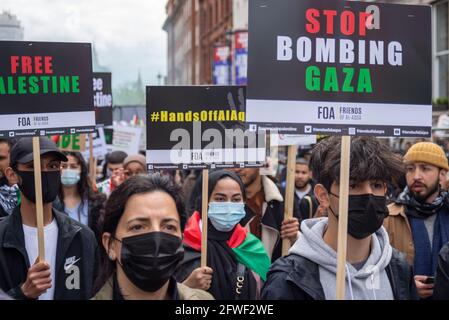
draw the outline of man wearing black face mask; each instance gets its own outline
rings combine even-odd
[[[385,197],[387,180],[399,176],[403,171],[401,163],[386,146],[374,138],[358,137],[351,140],[351,152],[350,181],[348,213],[348,233],[346,267],[346,300],[402,300],[415,298],[415,290],[411,267],[406,263],[405,256],[391,247],[387,232],[382,226],[383,220],[388,214]],[[317,181],[314,192],[319,202],[329,213],[327,218],[310,219],[302,222],[301,226],[302,234],[290,250],[288,256],[281,258],[274,263],[268,274],[268,278],[262,292],[262,299],[332,300],[336,298],[337,244],[339,211],[339,188],[341,140],[337,137],[330,137],[320,142],[313,150],[311,162],[314,177]]]
[[[8,179],[18,178],[21,202],[10,216],[0,223],[0,288],[10,296],[16,299],[32,299],[49,300],[72,299],[89,299],[92,295],[92,288],[96,264],[97,248],[95,237],[91,230],[65,215],[53,209],[52,204],[60,189],[60,162],[68,160],[48,138],[40,138],[40,151],[41,163],[45,250],[45,261],[38,261],[36,205],[32,138],[22,138],[14,146],[11,151],[11,166],[4,171]]]
[[[449,242],[449,197],[447,192],[441,189],[440,185],[445,179],[449,166],[444,150],[436,144],[431,142],[421,142],[411,146],[403,158],[406,165],[406,178],[407,186],[394,203],[389,206],[390,215],[385,222],[385,226],[390,236],[390,241],[393,247],[407,254],[408,263],[414,266],[415,280],[419,296],[424,299],[433,296],[433,278],[436,273],[439,252],[445,243]]]

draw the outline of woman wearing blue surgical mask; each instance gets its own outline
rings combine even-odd
[[[211,293],[216,299],[239,300],[258,299],[261,286],[271,263],[269,258],[260,240],[239,224],[246,215],[245,208],[245,188],[240,178],[233,172],[220,170],[211,173],[209,178],[208,201],[208,235],[207,268],[200,268],[201,236],[202,230],[201,213],[197,211],[190,217],[185,228],[183,241],[185,249],[184,259],[177,271],[177,279],[190,287],[204,289]],[[199,198],[195,207],[199,208],[203,199]]]
[[[69,161],[61,163],[61,189],[58,198],[54,203],[55,208],[65,213],[75,220],[89,226],[94,232],[99,240],[96,224],[103,204],[106,200],[106,196],[93,190],[90,180],[88,176],[88,171],[86,163],[81,153],[77,152],[64,152]]]

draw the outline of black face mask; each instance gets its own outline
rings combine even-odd
[[[386,205],[386,200],[385,196],[375,196],[371,194],[365,194],[363,195],[349,195],[348,210],[348,233],[353,237],[357,239],[364,239],[377,231],[382,225],[384,220],[388,215],[388,209]],[[329,207],[334,216],[338,217],[330,207]]]
[[[128,279],[136,286],[142,290],[148,292],[154,292],[161,288],[169,279],[173,274],[176,268],[183,258],[184,254],[184,250],[181,238],[162,232],[152,232],[134,236],[122,238],[121,257],[121,266]]]
[[[60,171],[41,171],[42,181],[42,199],[44,204],[53,202],[58,194],[60,189],[61,179],[60,174]],[[17,171],[17,174],[21,177],[21,182],[18,184],[21,191],[27,199],[36,204],[35,184],[34,175],[34,171]]]

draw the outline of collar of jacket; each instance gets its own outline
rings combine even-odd
[[[263,189],[264,190],[265,200],[266,203],[273,201],[283,202],[283,197],[280,192],[279,189],[273,181],[269,178],[265,176],[261,176]]]
[[[204,291],[190,288],[182,284],[177,282],[177,287],[179,298],[179,300],[212,300],[213,298],[209,293]],[[113,276],[111,276],[105,284],[91,300],[113,300]]]
[[[281,215],[277,211],[282,209],[283,198],[279,189],[276,185],[272,180],[265,176],[261,176],[262,182],[265,198],[263,209],[262,219],[261,223],[267,227],[273,229],[274,231],[279,233],[280,227],[284,217],[283,210]],[[246,216],[241,220],[240,224],[245,226],[254,218],[255,214],[249,207],[245,205]]]
[[[400,215],[406,218],[405,209],[405,205],[393,202],[387,206],[389,211],[389,216],[396,216]]]
[[[71,241],[81,229],[81,226],[76,224],[75,222],[66,215],[54,209],[52,209],[53,216],[58,226],[58,242],[56,256],[56,272],[58,272],[59,268],[63,266],[65,254],[71,243]],[[5,222],[6,223],[5,234],[2,245],[6,248],[14,248],[22,253],[28,266],[29,261],[25,246],[24,234],[23,229],[20,207],[19,205]]]

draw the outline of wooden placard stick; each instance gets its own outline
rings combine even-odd
[[[202,176],[202,228],[201,251],[201,267],[207,266],[207,241],[208,219],[208,185],[209,173],[208,169],[203,169]]]
[[[33,155],[34,171],[35,187],[36,209],[37,228],[38,242],[38,261],[40,262],[45,261],[44,229],[43,205],[42,194],[42,188],[41,169],[40,146],[40,142],[39,137],[33,137]]]
[[[340,172],[339,197],[339,207],[338,230],[337,264],[336,291],[336,300],[345,300],[345,282],[347,246],[347,235],[348,213],[349,182],[350,174],[350,148],[351,140],[350,136],[342,136],[341,149]]]
[[[295,145],[288,146],[287,165],[287,171],[285,195],[284,204],[284,219],[288,219],[293,217],[294,197],[295,173],[296,160],[297,148],[299,148]],[[282,256],[287,255],[290,248],[291,244],[289,239],[283,239],[282,244]]]

